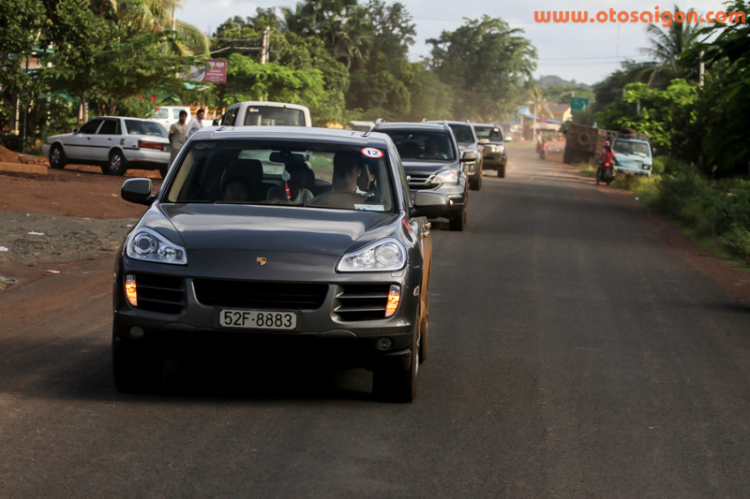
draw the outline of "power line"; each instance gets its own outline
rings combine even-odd
[[[582,57],[560,58],[540,58],[536,60],[540,61],[545,60],[579,60],[602,59],[633,59],[647,57],[649,56],[642,56],[631,55],[629,56],[612,56],[590,57]]]

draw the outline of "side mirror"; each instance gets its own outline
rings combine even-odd
[[[464,151],[461,158],[460,162],[467,162],[476,161],[477,159],[477,155],[475,152],[471,151]]]
[[[450,200],[446,195],[431,191],[417,191],[414,197],[414,205],[411,211],[411,217],[422,217],[432,218],[448,216],[450,212],[451,206]]]
[[[123,185],[121,189],[121,197],[126,201],[138,204],[150,205],[156,197],[151,194],[152,185],[151,180],[147,178],[136,178],[127,180]]]
[[[79,128],[73,128],[72,133],[75,134],[79,133]]]
[[[490,142],[488,138],[483,138],[479,140],[479,144],[482,145],[488,144]]]

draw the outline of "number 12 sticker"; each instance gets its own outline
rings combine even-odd
[[[375,159],[382,158],[385,154],[379,149],[374,148],[370,147],[366,147],[361,149],[361,153],[365,156],[369,158]]]

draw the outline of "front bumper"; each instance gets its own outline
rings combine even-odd
[[[223,328],[218,324],[221,309],[268,310],[262,307],[227,305],[207,305],[201,302],[195,286],[196,280],[209,277],[221,280],[237,280],[237,275],[243,275],[242,269],[219,268],[214,275],[208,276],[199,272],[186,274],[186,267],[138,262],[121,256],[114,280],[114,306],[113,339],[119,345],[155,352],[167,359],[196,355],[220,358],[231,356],[262,362],[292,358],[324,366],[405,369],[410,365],[412,343],[419,301],[418,288],[421,282],[421,272],[407,267],[400,272],[370,273],[364,275],[331,273],[327,279],[301,276],[303,280],[291,281],[292,272],[282,271],[272,283],[290,282],[323,284],[328,287],[322,305],[314,309],[272,308],[273,312],[297,312],[297,327],[293,330],[272,330]],[[402,296],[397,311],[392,317],[373,320],[345,320],[335,312],[344,288],[360,284],[399,285]],[[143,275],[156,273],[181,278],[183,307],[168,313],[132,307],[123,295],[125,274]],[[377,349],[376,342],[383,337],[389,338],[393,344],[386,350]],[[140,328],[144,335],[133,334],[133,328]]]
[[[651,168],[645,169],[641,166],[621,165],[615,165],[615,171],[618,173],[628,174],[635,175],[642,175],[651,176]]]
[[[504,152],[486,152],[483,154],[484,168],[491,169],[496,169],[499,167],[504,167],[507,163],[507,154]]]

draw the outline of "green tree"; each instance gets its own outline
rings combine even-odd
[[[410,113],[412,96],[411,86],[415,83],[418,67],[408,61],[409,46],[413,45],[416,32],[415,26],[411,21],[411,17],[402,4],[397,2],[389,6],[381,0],[370,0],[366,7],[371,25],[372,43],[366,63],[351,71],[351,83],[346,98],[348,107],[360,109],[368,116],[375,112],[384,119],[402,119]]]
[[[26,70],[26,63],[32,56],[39,43],[45,20],[43,4],[38,0],[0,0],[0,64],[3,69],[0,73],[0,118],[12,116],[15,109],[16,97],[20,99],[21,106],[25,109],[40,90],[38,81],[33,74]]]
[[[306,0],[297,4],[294,10],[287,8],[282,8],[287,29],[297,34],[308,37],[316,37],[322,40],[327,50],[348,69],[366,59],[372,36],[370,22],[367,9],[357,4],[357,0]]]
[[[46,78],[54,89],[72,93],[80,97],[81,102],[92,99],[101,104],[106,114],[116,114],[118,106],[125,100],[153,90],[174,88],[183,84],[176,74],[186,69],[193,59],[166,54],[158,48],[160,44],[170,40],[174,33],[170,31],[156,32],[146,30],[133,14],[138,5],[134,3],[121,3],[118,7],[118,16],[114,19],[109,19],[94,12],[86,5],[77,0],[62,0],[57,3],[55,10],[54,52],[46,59],[52,66],[44,71]]]
[[[211,40],[212,50],[227,48],[221,55],[242,54],[246,57],[260,61],[257,53],[237,50],[238,47],[247,47],[260,46],[262,34],[266,26],[270,27],[270,62],[294,71],[317,71],[322,75],[324,88],[323,96],[304,102],[310,107],[313,120],[318,124],[324,124],[330,121],[344,121],[346,113],[344,96],[349,84],[349,75],[344,65],[337,61],[326,48],[322,40],[316,37],[300,35],[285,29],[284,21],[278,18],[272,9],[258,9],[255,16],[243,18],[237,16],[228,20],[219,27]],[[217,92],[223,95],[224,89],[222,85],[217,85]]]
[[[705,156],[703,163],[710,169],[715,169],[718,175],[747,174],[750,157],[750,144],[747,139],[747,132],[750,128],[750,79],[750,26],[749,22],[725,23],[717,22],[702,29],[699,34],[706,41],[695,43],[683,53],[681,64],[696,67],[702,58],[707,68],[705,83],[701,96],[699,115],[705,126],[701,136],[696,136],[695,140],[702,140],[702,150]],[[726,12],[750,13],[750,3],[743,0],[737,0],[727,5]]]
[[[453,31],[443,31],[439,38],[426,41],[431,45],[431,68],[441,80],[452,88],[455,94],[453,117],[457,119],[476,119],[484,121],[497,120],[512,113],[523,82],[530,79],[535,66],[536,50],[527,39],[521,36],[523,30],[510,28],[505,21],[485,15],[480,19],[467,19],[464,25]]]
[[[237,54],[232,54],[228,60],[227,77],[227,84],[222,87],[222,104],[226,106],[239,101],[270,100],[291,103],[299,103],[314,107],[325,95],[323,74],[318,70],[295,70],[273,63],[261,64],[247,57]]]
[[[662,90],[650,88],[644,83],[634,83],[626,86],[624,102],[631,104],[631,109],[639,103],[641,112],[620,113],[613,121],[616,128],[632,128],[651,137],[651,142],[657,149],[674,157],[690,161],[696,160],[700,152],[700,141],[693,140],[696,129],[699,125],[697,121],[696,105],[699,97],[698,87],[681,79],[674,79],[666,89]]]

